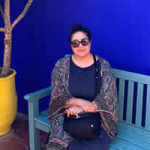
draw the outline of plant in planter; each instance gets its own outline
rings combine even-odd
[[[26,14],[31,5],[33,1],[34,0],[28,0],[23,10],[17,18],[11,24],[10,15],[10,0],[4,0],[4,5],[3,7],[1,2],[0,5],[0,15],[1,13],[3,20],[4,18],[4,27],[0,28],[0,32],[3,32],[4,34],[4,49],[3,66],[4,67],[0,68],[0,136],[5,134],[8,133],[15,118],[17,110],[17,96],[15,86],[15,74],[16,74],[15,70],[11,69],[10,70],[11,62],[11,56],[12,36],[12,31],[16,25],[18,23],[19,23]]]

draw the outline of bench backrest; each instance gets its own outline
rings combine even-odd
[[[150,131],[150,116],[149,118],[150,112],[150,76],[143,75],[135,73],[129,72],[124,71],[116,69],[113,69],[114,76],[116,77],[118,94],[119,114],[119,120],[122,121],[126,122],[130,124],[134,124],[135,126],[144,128]]]

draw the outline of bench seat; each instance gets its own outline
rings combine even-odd
[[[132,125],[119,121],[118,124],[118,133],[115,139],[112,140],[110,147],[110,150],[112,150],[111,148],[115,148],[117,150],[150,150],[150,135],[149,131],[143,130],[143,128],[135,127]]]
[[[118,124],[118,133],[116,137],[116,138],[111,141],[110,148],[109,150],[150,150],[150,135],[149,131],[143,130],[143,128],[135,127],[132,125],[128,124],[124,122],[119,121]],[[35,124],[36,128],[38,128],[43,131],[48,133],[49,131],[50,122],[47,119],[47,110],[42,112],[41,112],[39,116],[37,117],[35,117]]]

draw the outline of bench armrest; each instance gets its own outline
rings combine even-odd
[[[51,87],[46,87],[48,88],[45,88],[41,90],[31,93],[25,95],[24,98],[24,99],[28,101],[28,110],[29,126],[29,135],[30,145],[30,149],[35,150],[39,150],[40,148],[40,133],[37,127],[36,121],[36,117],[38,117],[40,112],[39,111],[39,101],[40,99],[50,95],[51,93]]]
[[[51,87],[46,87],[48,88],[45,88],[41,90],[31,93],[25,95],[24,98],[26,100],[29,102],[32,102],[38,100],[42,98],[50,95],[51,91]]]

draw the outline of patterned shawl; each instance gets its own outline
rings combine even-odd
[[[57,61],[54,68],[52,73],[51,88],[51,100],[49,106],[49,111],[48,120],[49,118],[51,124],[50,129],[50,135],[47,147],[48,150],[65,150],[68,145],[73,139],[69,134],[63,130],[63,121],[64,119],[63,114],[61,111],[64,105],[69,99],[73,97],[69,90],[69,82],[70,60],[70,55],[66,55],[65,57]],[[116,135],[117,131],[117,100],[116,83],[115,79],[113,75],[112,70],[108,62],[98,56],[96,56],[99,61],[100,61],[101,69],[102,82],[101,89],[99,93],[95,98],[93,101],[95,101],[100,109],[106,110],[112,112],[112,114],[101,112],[100,113],[102,120],[102,122],[101,127],[106,131],[110,138],[112,138]]]

